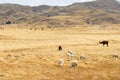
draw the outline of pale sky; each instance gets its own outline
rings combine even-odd
[[[64,6],[69,5],[76,2],[81,2],[92,1],[94,0],[0,0],[0,3],[11,3],[15,4],[28,5],[33,6],[46,5],[59,6]]]

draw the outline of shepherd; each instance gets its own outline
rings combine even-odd
[[[62,46],[60,44],[58,47],[58,51],[62,51]]]

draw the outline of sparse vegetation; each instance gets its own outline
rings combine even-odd
[[[35,24],[39,25],[67,25],[73,25],[90,24],[100,24],[98,25],[105,24],[119,24],[120,22],[120,3],[115,0],[98,0],[96,1],[84,3],[77,3],[67,6],[62,7],[58,6],[48,6],[44,5],[36,7],[25,6],[14,4],[0,4],[0,14],[1,18],[0,23],[1,24],[5,23],[7,20],[14,21],[16,23],[25,23],[33,25]],[[60,26],[56,26],[58,27]]]
[[[29,28],[27,29],[22,29],[18,27],[16,27],[10,28],[11,25],[7,25],[7,27],[2,26],[6,29],[4,30],[0,30],[1,35],[0,38],[0,68],[0,79],[3,80],[39,80],[37,79],[43,80],[47,80],[45,79],[52,80],[57,80],[55,79],[65,80],[69,79],[70,80],[91,80],[95,79],[110,80],[119,80],[120,78],[120,67],[119,69],[120,61],[120,57],[119,59],[120,51],[120,47],[119,49],[120,43],[120,31],[119,33],[120,28],[115,26],[113,26],[117,28],[111,29],[99,30],[99,27],[95,28],[94,27],[90,27],[86,30],[83,29],[78,27],[74,28],[73,27],[69,28],[65,28],[65,30],[60,29],[56,29],[52,31],[51,29],[46,29],[42,31],[41,30],[33,31],[33,30],[29,32]],[[73,69],[69,68],[71,65],[71,60],[67,62],[67,55],[66,57],[67,52],[69,49],[73,51],[74,55],[72,60],[77,60],[77,67],[76,66],[72,65],[72,67],[76,67],[76,68]],[[98,40],[106,39],[110,41],[110,45],[113,45],[108,47],[103,47],[98,44]],[[58,51],[57,49],[59,44],[63,44],[61,46],[65,48],[61,51]],[[64,60],[64,66],[61,62],[59,63],[56,62],[60,59]],[[58,65],[62,66],[63,67],[58,67]]]

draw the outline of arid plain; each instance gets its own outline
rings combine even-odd
[[[14,29],[7,27],[4,28],[6,29],[0,30],[0,80],[120,80],[120,58],[114,57],[113,56],[114,54],[119,56],[120,54],[120,28],[116,27],[112,28],[101,29],[97,27],[89,27],[85,29],[79,27],[69,28],[57,28],[53,30],[54,29],[34,30],[25,29],[19,28],[14,28]],[[69,68],[71,61],[67,61],[67,57],[66,55],[68,50],[69,50],[73,51],[74,55],[73,60],[77,60],[78,64],[77,68],[73,69]],[[109,47],[105,46],[103,48],[102,44],[98,44],[100,43],[98,42],[102,40],[108,40],[109,42]],[[64,59],[64,64],[62,67],[58,67],[57,63],[58,59]],[[63,49],[62,51],[58,51],[58,45],[62,45]],[[85,60],[80,60],[80,55],[84,55],[85,56]]]

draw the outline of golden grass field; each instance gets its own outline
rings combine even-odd
[[[8,28],[3,29],[5,30],[0,30],[0,80],[120,80],[120,58],[118,58],[112,57],[113,54],[117,54],[120,55],[120,28],[108,29],[102,30],[104,29],[94,28],[83,29],[81,28],[69,28],[50,30],[52,29],[38,30],[34,31],[34,30],[30,31],[27,29],[20,29],[14,28],[16,29]],[[67,59],[66,54],[68,50],[72,50],[74,52],[74,56],[73,59],[78,61],[78,65],[77,68],[73,69],[69,68],[71,61],[67,61]],[[101,44],[97,43],[101,40],[110,40],[109,47],[104,46],[103,48],[102,44]],[[65,62],[63,67],[58,67],[57,62],[58,64],[58,59],[64,59]],[[85,55],[86,60],[80,60],[79,57],[81,55]],[[58,51],[58,45],[62,45],[63,49],[63,51]]]

